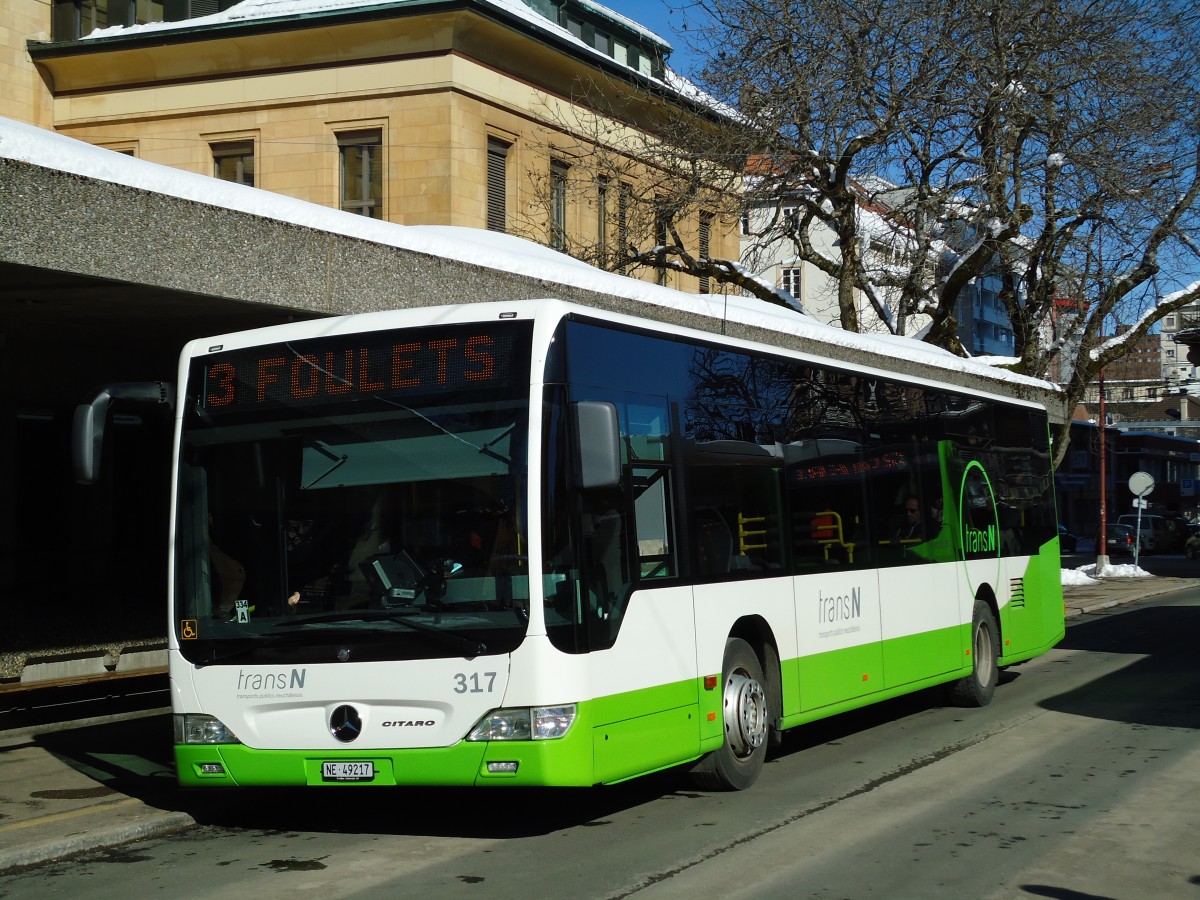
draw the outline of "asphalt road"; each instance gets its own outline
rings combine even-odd
[[[1200,672],[1194,645],[1200,630],[1200,593],[1189,591],[1074,620],[1063,645],[1044,657],[1008,672],[991,706],[977,711],[943,707],[938,692],[926,692],[792,732],[753,790],[736,795],[698,792],[674,772],[615,787],[585,791],[314,790],[187,795],[172,798],[204,823],[186,832],[41,866],[0,879],[0,897],[255,897],[618,898],[781,897],[848,898],[1179,897],[1200,895],[1200,857],[1194,849],[1200,822]]]

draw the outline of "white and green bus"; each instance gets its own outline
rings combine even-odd
[[[194,341],[183,352],[175,418],[177,454],[172,516],[169,663],[179,781],[188,786],[305,785],[597,785],[689,764],[702,785],[736,790],[752,785],[783,729],[941,683],[962,704],[987,704],[1003,668],[1043,653],[1063,637],[1064,620],[1046,409],[1003,388],[966,390],[932,366],[919,376],[554,301],[519,301],[404,310],[306,322]]]

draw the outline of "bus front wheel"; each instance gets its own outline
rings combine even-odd
[[[998,663],[1000,644],[997,623],[990,606],[985,601],[977,600],[974,607],[972,627],[972,673],[950,684],[950,698],[955,705],[967,707],[985,707],[992,699],[999,677]]]
[[[766,683],[761,663],[749,644],[739,638],[729,638],[725,648],[722,672],[722,708],[724,739],[722,746],[700,760],[692,770],[693,779],[702,788],[712,790],[745,790],[756,781],[763,767],[767,750],[770,715]]]

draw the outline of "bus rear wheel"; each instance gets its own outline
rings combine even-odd
[[[992,699],[999,677],[998,662],[1000,646],[998,629],[995,617],[989,605],[985,601],[977,600],[974,605],[972,628],[972,673],[950,684],[950,698],[955,705],[966,707],[985,707]]]
[[[710,790],[745,790],[756,781],[762,769],[767,751],[770,715],[766,683],[761,663],[749,644],[739,638],[729,638],[725,648],[722,672],[722,708],[724,739],[722,746],[700,760],[691,771],[697,786]]]

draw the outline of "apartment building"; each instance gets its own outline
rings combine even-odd
[[[803,212],[802,187],[789,194],[766,198],[752,194],[743,207],[741,227],[741,261],[747,269],[794,298],[807,314],[826,324],[839,325],[840,315],[836,281],[819,267],[799,257],[795,240],[785,236],[787,223]],[[901,209],[911,191],[876,176],[864,176],[853,184],[858,194],[858,224],[863,239],[861,251],[867,271],[885,272],[912,267],[915,241]],[[997,272],[986,272],[963,287],[954,305],[961,343],[973,355],[1011,356],[1014,352],[1014,336],[1008,313],[1001,299],[1001,278]],[[839,254],[837,236],[829,226],[814,218],[807,236],[815,252],[835,261]],[[890,330],[861,291],[855,290],[854,301],[862,331],[880,333]],[[905,322],[905,333],[912,336],[930,323],[926,315],[911,315]],[[963,245],[968,239],[961,229],[947,228],[941,238],[950,246]],[[879,294],[884,304],[894,313],[899,303],[898,289],[882,287]],[[753,158],[747,168],[750,180],[770,162],[761,158]],[[939,263],[930,259],[930,269]]]

